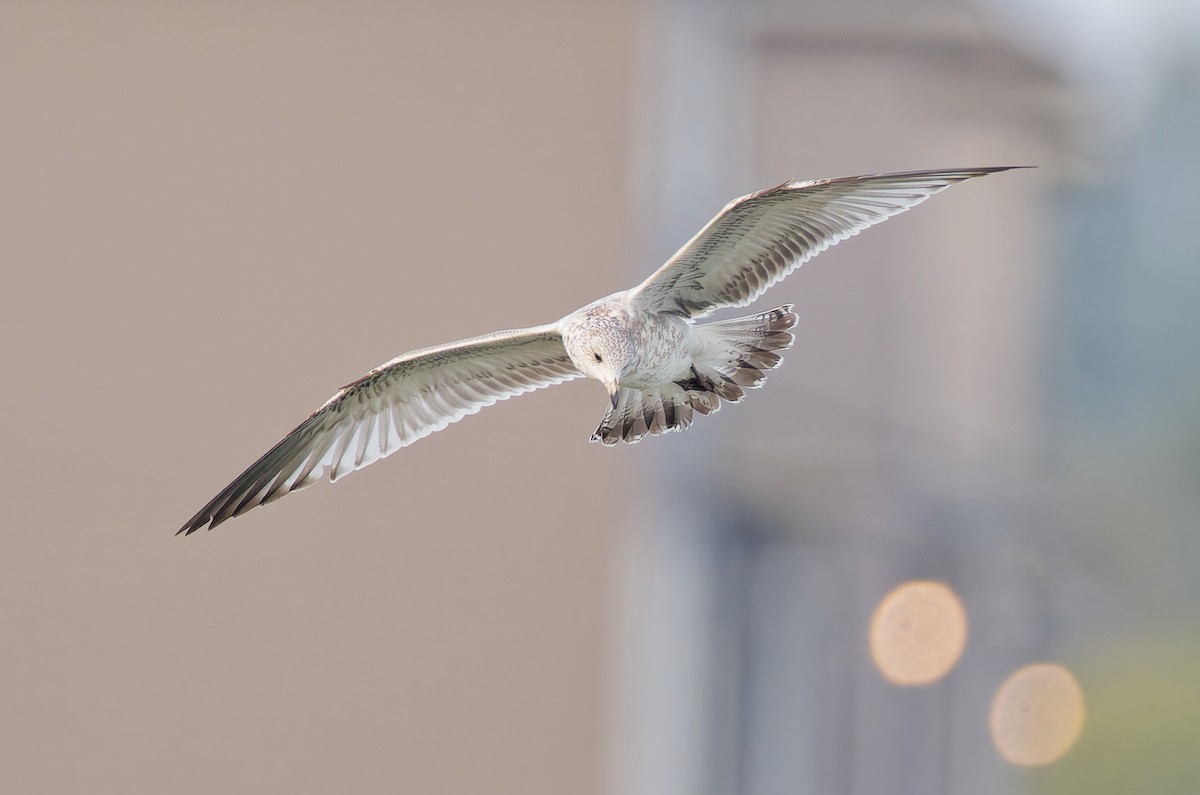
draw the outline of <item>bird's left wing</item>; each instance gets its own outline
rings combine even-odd
[[[952,184],[1011,167],[984,167],[955,170],[919,171],[788,183],[733,200],[644,283],[629,292],[629,298],[652,310],[699,318],[723,306],[743,306],[753,301],[769,287],[823,250],[877,223],[913,207]]]
[[[187,522],[179,531],[188,534],[207,525],[211,529],[229,518],[316,482],[328,470],[331,481],[368,465],[464,417],[503,399],[582,376],[566,353],[557,324],[501,332],[410,352],[378,367],[342,389],[250,467]]]

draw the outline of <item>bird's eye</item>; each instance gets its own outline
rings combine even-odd
[[[600,363],[603,361],[602,356],[598,353],[594,353],[595,362]]]

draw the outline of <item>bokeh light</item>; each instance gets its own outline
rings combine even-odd
[[[1065,668],[1058,664],[1041,663],[1024,666],[1013,673],[998,689],[992,703],[990,721],[993,742],[1003,758],[1016,765],[1031,766],[1050,764],[1063,756],[1076,742],[1084,726],[1085,709],[1083,692],[1074,676]]]
[[[965,611],[956,593],[944,583],[929,581],[911,581],[896,588],[883,598],[873,614],[869,631],[869,642],[872,659],[884,677],[895,684],[911,686],[928,684],[943,678],[959,660],[965,645],[968,626]]]

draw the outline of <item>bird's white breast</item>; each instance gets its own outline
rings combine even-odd
[[[638,354],[634,367],[622,380],[622,386],[637,388],[650,388],[685,378],[690,373],[693,353],[699,349],[700,344],[688,322],[680,316],[642,311],[632,313],[633,322],[631,328]]]

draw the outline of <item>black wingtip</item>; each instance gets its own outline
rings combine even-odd
[[[912,172],[913,176],[920,176],[926,174],[935,174],[939,173],[963,175],[959,179],[969,179],[974,177],[985,176],[1012,170],[1033,169],[1038,167],[1033,165],[1007,165],[1003,166],[991,166],[971,167],[956,169],[942,169]]]
[[[1035,165],[1013,165],[1009,166],[980,167],[975,169],[961,169],[965,172],[974,171],[976,176],[983,176],[1012,170],[1035,169],[1039,167]]]
[[[182,526],[175,534],[176,536],[181,535],[187,536],[201,529],[213,529],[221,522],[212,520],[211,515],[204,515],[198,514]]]
[[[993,173],[1011,170],[1032,169],[1038,168],[1038,165],[1014,165],[1008,166],[990,167],[984,170],[989,173]]]
[[[1003,166],[984,166],[957,168],[927,169],[908,172],[884,173],[871,177],[919,177],[943,175],[960,175],[959,179],[965,179],[1013,170],[1030,169],[1038,168],[1034,165],[1007,165]]]

